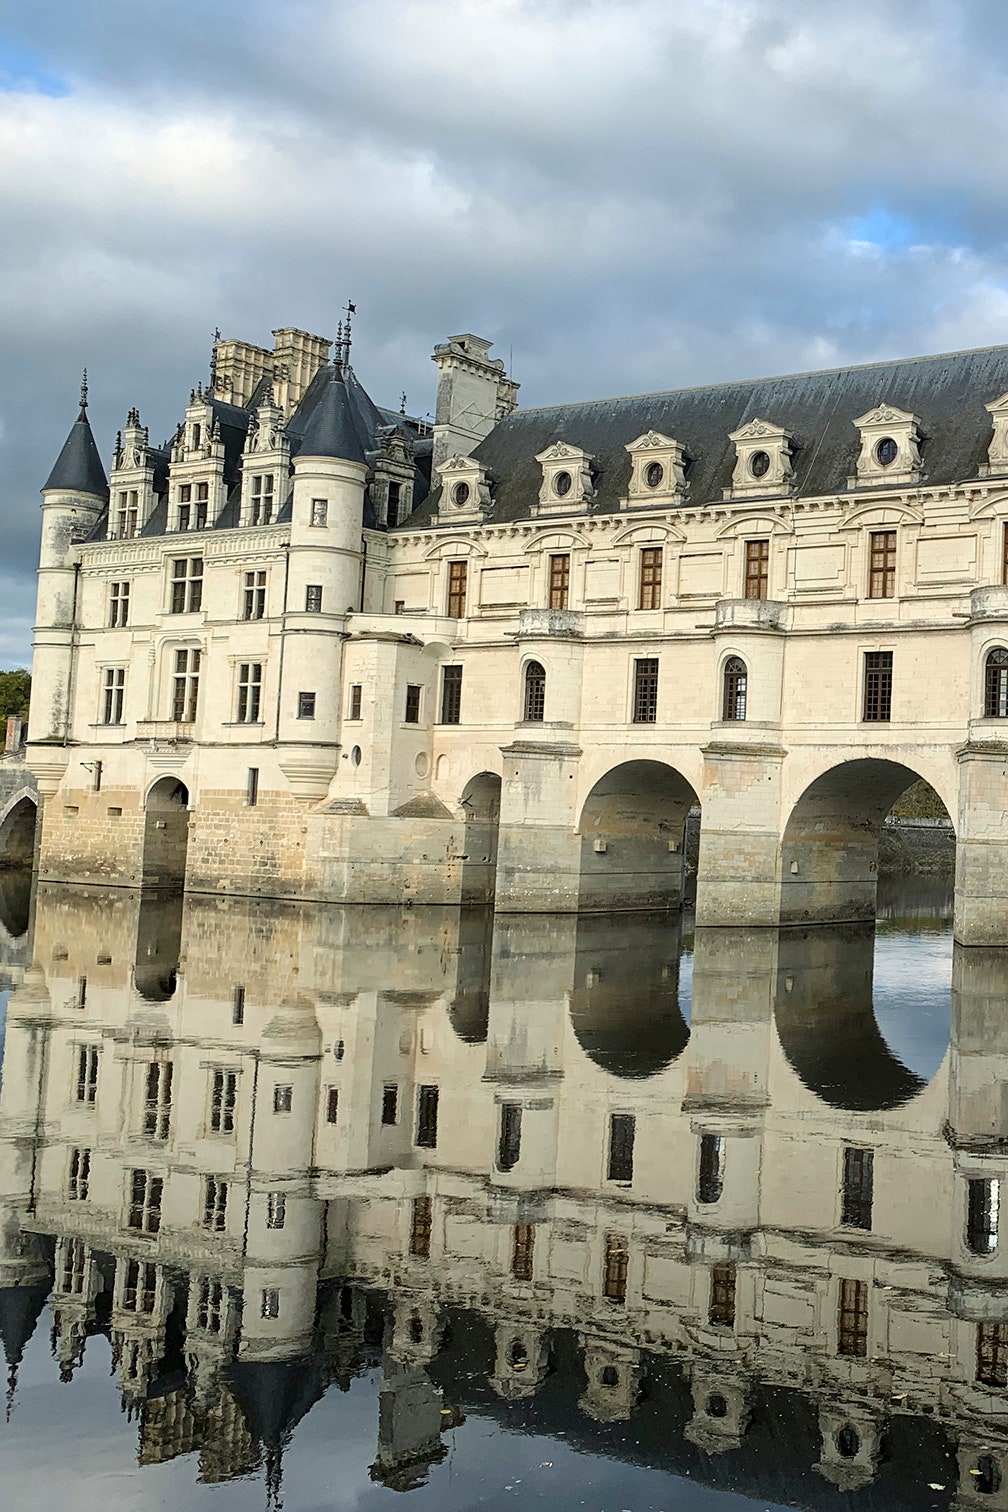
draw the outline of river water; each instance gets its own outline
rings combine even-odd
[[[0,1335],[8,1369],[6,1422],[0,1424],[3,1507],[93,1509],[380,1508],[405,1491],[417,1508],[681,1509],[1002,1507],[1008,1488],[1008,1244],[999,1243],[1001,1180],[1008,1175],[1008,955],[952,948],[949,892],[919,884],[882,895],[877,928],[694,932],[688,916],[494,917],[485,911],[354,909],[52,888],[39,890],[30,935],[0,934],[0,1013],[8,996],[0,1104]]]

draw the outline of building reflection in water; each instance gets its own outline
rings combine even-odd
[[[1008,1246],[1000,1241],[1002,1183],[1008,1173],[1008,962],[1000,951],[956,951],[948,1051],[930,1080],[908,1067],[880,1032],[873,1009],[873,932],[860,928],[703,932],[691,939],[692,1005],[686,1010],[684,942],[668,919],[525,917],[433,910],[341,909],[51,888],[37,898],[32,961],[10,1000],[0,1103],[0,1335],[8,1369],[8,1410],[17,1403],[19,1362],[49,1303],[53,1372],[72,1383],[95,1334],[108,1338],[122,1406],[137,1422],[141,1465],[195,1453],[205,1483],[259,1472],[276,1504],[292,1431],[324,1394],[380,1367],[371,1478],[402,1491],[436,1475],[449,1431],[473,1414],[762,1498],[820,1506],[822,1488],[875,1488],[878,1506],[1008,1506]],[[913,989],[947,1001],[947,981]]]

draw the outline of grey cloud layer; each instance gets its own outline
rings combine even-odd
[[[0,203],[6,228],[0,314],[7,360],[0,383],[0,444],[3,456],[0,665],[25,658],[39,486],[72,418],[79,367],[93,372],[93,421],[105,456],[128,404],[137,403],[158,439],[171,431],[187,388],[205,373],[212,328],[264,341],[272,325],[299,324],[331,334],[346,296],[359,304],[357,367],[376,396],[394,403],[402,387],[420,412],[432,405],[431,343],[456,329],[478,329],[509,351],[527,404],[1008,340],[1004,192],[994,155],[1008,124],[1008,27],[1002,5],[945,0],[828,6],[817,0],[570,0],[355,0],[153,5],[37,2],[9,25],[13,43],[66,83],[67,94],[0,93]],[[857,228],[882,212],[901,229],[896,246],[878,245]]]

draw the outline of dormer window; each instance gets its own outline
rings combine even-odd
[[[850,487],[913,482],[920,477],[921,469],[919,420],[913,414],[896,409],[886,404],[881,404],[853,422],[861,433],[861,448],[856,467],[856,475],[847,481]]]
[[[438,468],[442,490],[437,519],[445,524],[449,521],[461,523],[480,520],[491,505],[489,473],[484,464],[469,456],[453,456]],[[389,515],[392,519],[392,511],[390,506]]]
[[[194,449],[201,447],[202,433],[202,428],[200,423],[194,423],[192,427],[192,438],[191,444]]]
[[[591,457],[580,448],[559,441],[535,458],[542,468],[543,479],[534,513],[564,512],[587,507],[593,502],[595,491],[590,469]]]
[[[208,518],[209,484],[204,482],[195,484],[184,484],[180,486],[177,522],[177,530],[182,531],[206,528]]]
[[[788,489],[793,473],[791,434],[781,427],[757,418],[729,435],[736,448],[736,459],[730,490],[726,491],[726,496],[731,498],[768,493],[781,493]]]
[[[251,510],[251,525],[270,524],[273,518],[274,494],[274,474],[253,474],[252,481]]]
[[[632,460],[627,502],[630,506],[677,504],[681,502],[686,488],[685,472],[686,458],[683,444],[652,429],[625,446]]]

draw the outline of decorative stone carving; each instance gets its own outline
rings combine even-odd
[[[650,430],[625,446],[631,458],[631,474],[628,491],[628,505],[633,506],[647,505],[666,506],[680,504],[686,489],[685,467],[686,455],[683,444],[656,431]]]
[[[993,423],[993,433],[988,449],[988,461],[986,470],[987,474],[1008,472],[1008,392],[985,406],[991,415]]]
[[[779,493],[787,490],[793,475],[791,433],[769,421],[756,418],[728,435],[736,449],[736,459],[729,498]]]
[[[543,479],[534,513],[571,514],[589,507],[596,495],[591,475],[591,456],[582,449],[562,441],[557,441],[535,457],[542,467]]]
[[[442,486],[442,492],[437,517],[439,523],[457,522],[464,523],[480,521],[492,505],[488,469],[473,457],[457,455],[452,457],[438,468]]]
[[[918,417],[883,403],[853,422],[861,432],[861,449],[857,462],[856,478],[849,480],[849,486],[900,484],[917,481],[922,471]]]

